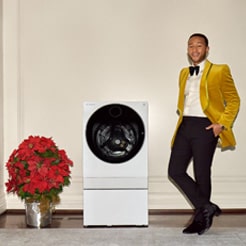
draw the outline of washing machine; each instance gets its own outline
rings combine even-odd
[[[83,220],[84,226],[118,226],[123,225],[148,226],[148,102],[128,102],[85,102],[83,112],[83,213]]]

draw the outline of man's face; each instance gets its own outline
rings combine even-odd
[[[188,47],[187,49],[189,58],[190,58],[194,65],[198,64],[203,61],[206,57],[209,50],[209,47],[207,46],[206,45],[204,38],[197,36],[193,36],[195,37],[190,38],[188,42]]]

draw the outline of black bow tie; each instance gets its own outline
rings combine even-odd
[[[194,71],[197,76],[199,72],[199,66],[190,66],[189,68],[190,74],[192,77],[194,73]]]

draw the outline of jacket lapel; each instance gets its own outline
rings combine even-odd
[[[189,67],[185,68],[181,71],[179,85],[179,91],[178,104],[177,106],[179,115],[182,115],[183,113],[184,106],[185,94],[185,90],[186,84],[189,74],[189,68],[187,68]]]
[[[204,70],[203,73],[200,84],[200,98],[201,104],[203,111],[207,111],[206,110],[209,104],[208,84],[208,77],[213,64],[209,61],[207,60],[205,64]]]

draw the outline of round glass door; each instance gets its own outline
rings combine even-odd
[[[114,164],[125,162],[131,159],[138,153],[142,146],[144,141],[145,133],[144,125],[142,120],[136,111],[129,107],[121,104],[109,104],[98,109],[90,118],[87,124],[86,129],[86,138],[88,145],[93,153],[100,159],[104,161],[109,163]]]

